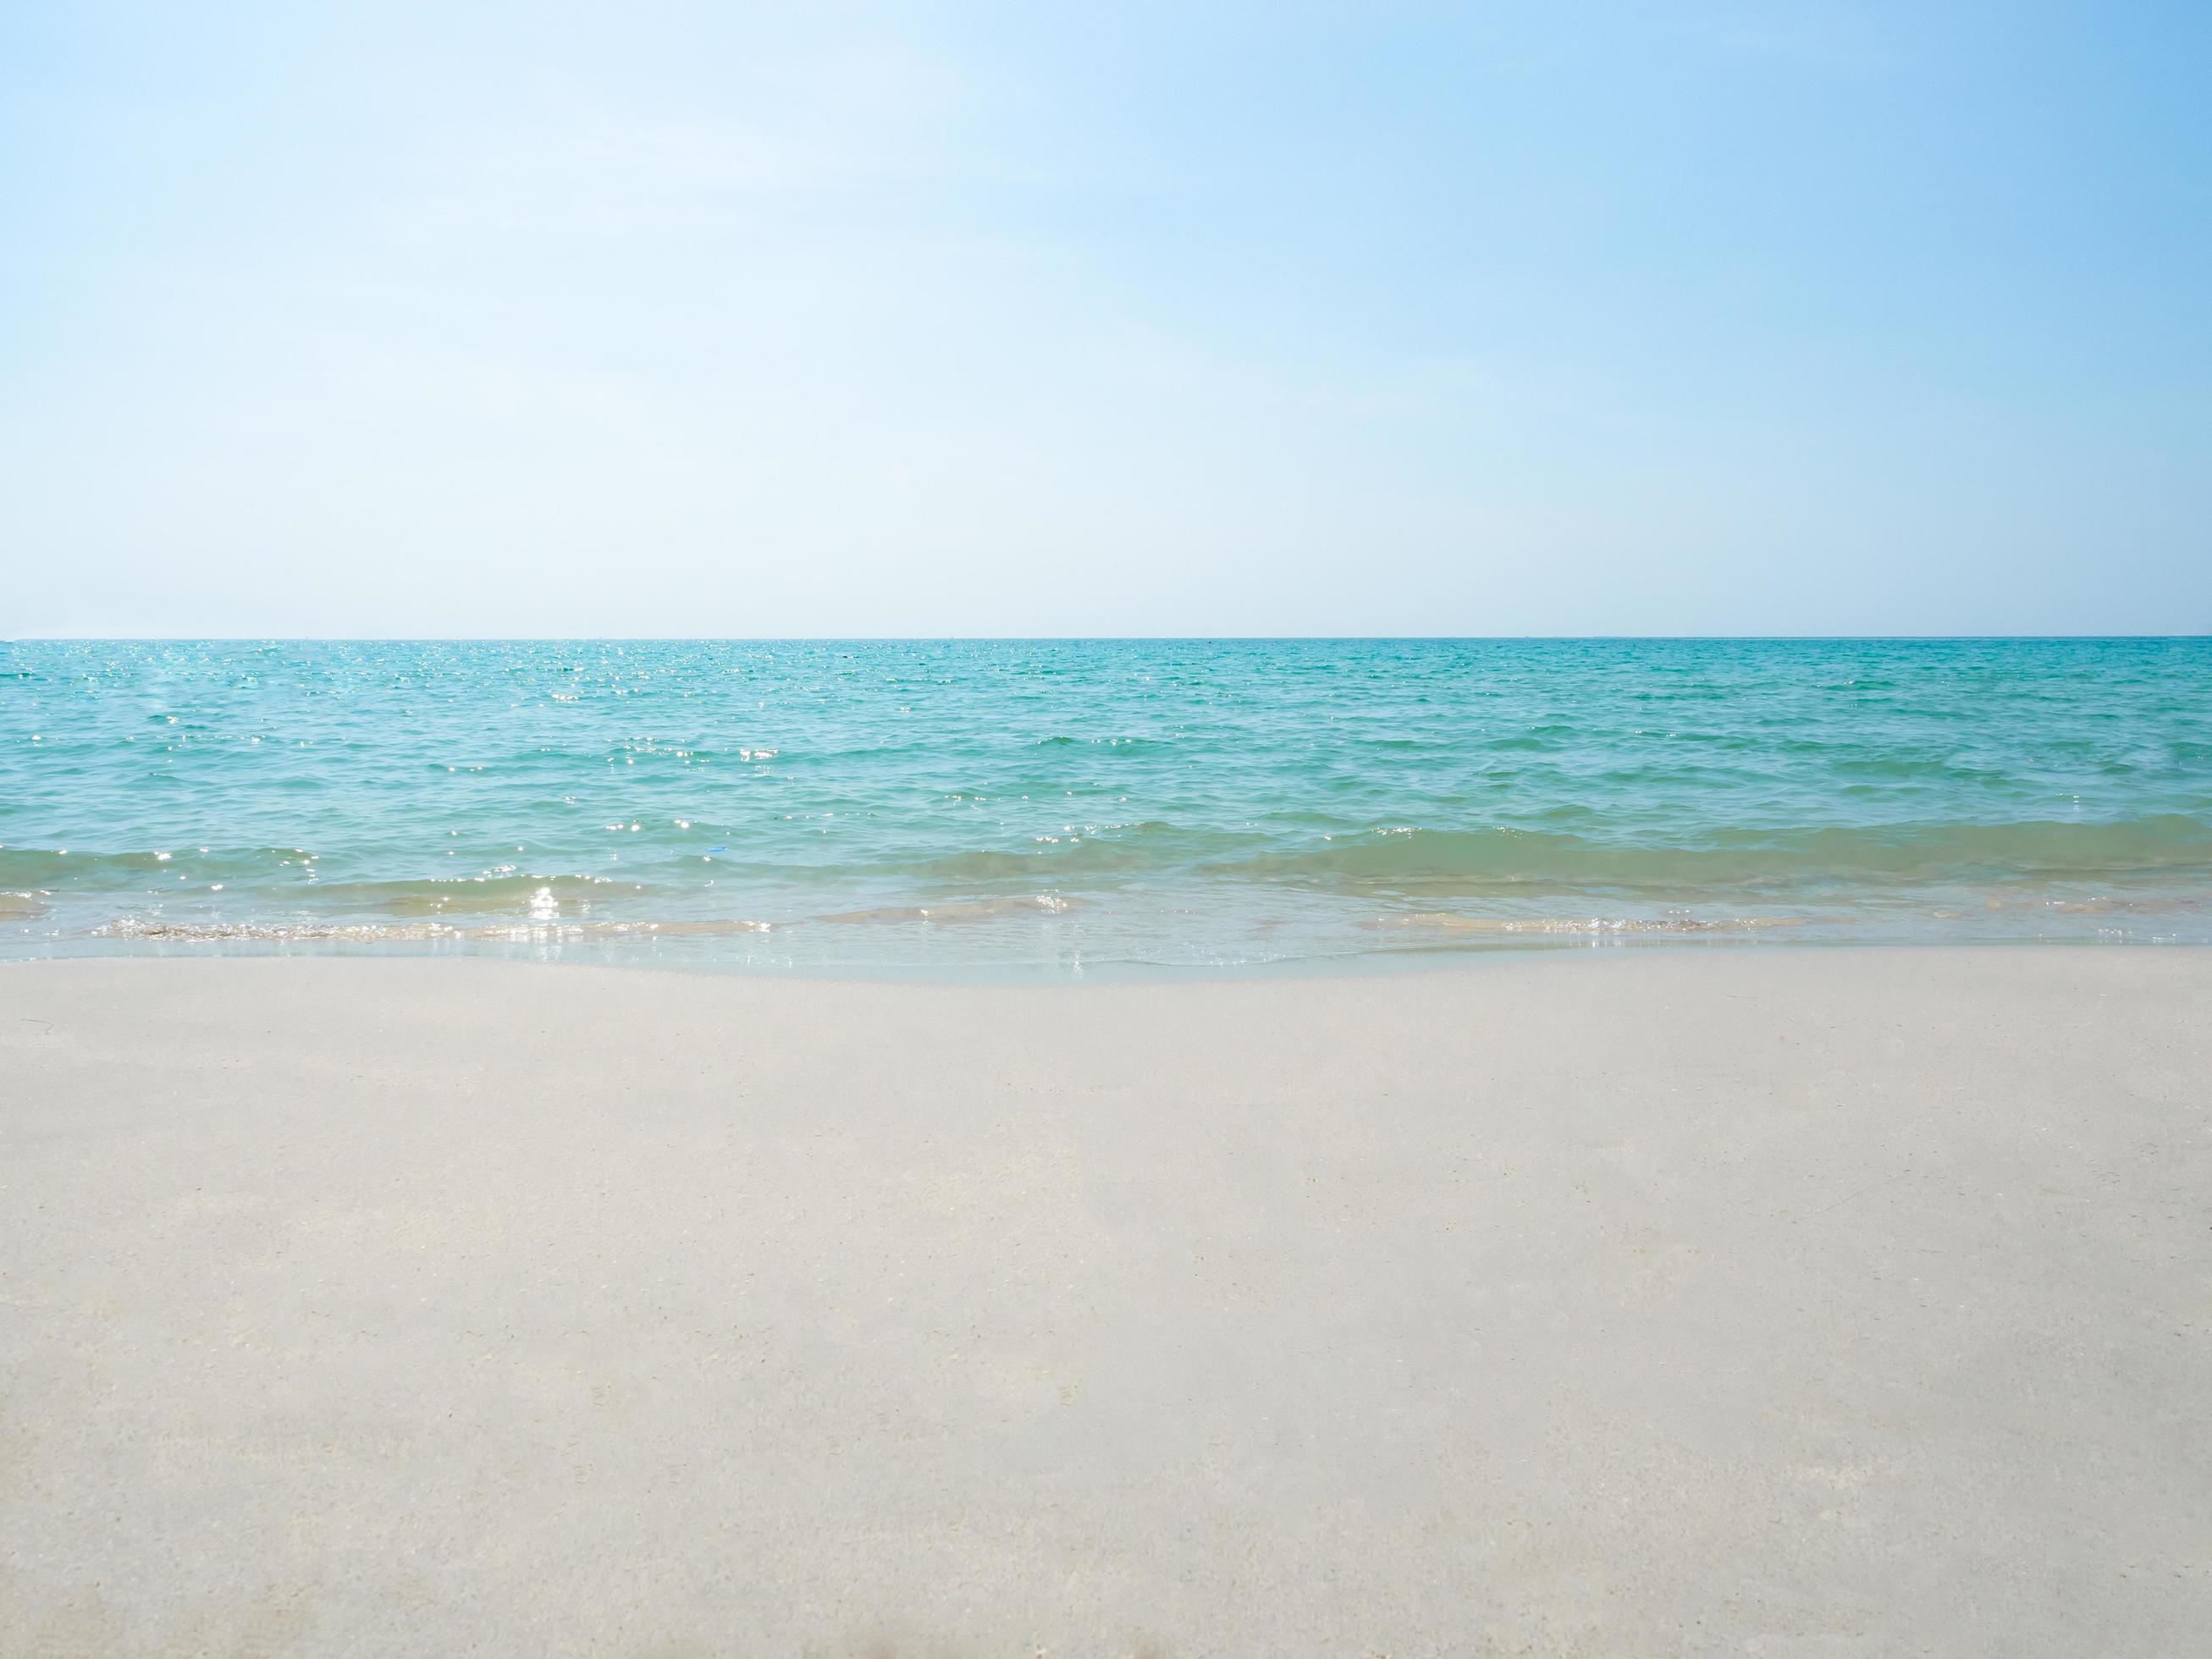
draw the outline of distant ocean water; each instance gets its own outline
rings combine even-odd
[[[34,642],[0,645],[0,955],[387,951],[859,971],[1097,969],[1332,960],[1510,945],[1687,940],[2212,942],[2212,640],[1958,641]]]

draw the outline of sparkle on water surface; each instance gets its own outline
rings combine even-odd
[[[2212,641],[70,643],[0,644],[0,949],[18,956],[124,951],[384,948],[830,969],[1251,963],[1534,944],[1672,939],[2212,941]]]

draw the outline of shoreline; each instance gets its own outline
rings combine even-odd
[[[1457,952],[1414,970],[982,985],[410,957],[139,957],[0,963],[0,1649],[61,1653],[451,1650],[870,1654],[1805,1650],[2148,1654],[2183,1650],[2212,1621],[2212,1465],[2199,1415],[2211,1382],[2212,951],[2063,945],[1704,947]]]
[[[760,962],[707,955],[629,953],[518,941],[507,949],[478,939],[444,950],[419,939],[150,939],[144,936],[37,956],[0,956],[0,974],[86,964],[250,963],[404,964],[669,976],[744,983],[993,989],[1112,988],[1382,980],[1445,975],[1511,961],[1811,955],[1929,957],[2039,953],[2212,956],[2212,944],[2193,939],[2033,937],[1958,941],[1803,937],[1779,928],[1655,933],[1544,929],[1517,935],[1396,945],[1354,953],[1204,963],[1102,958],[1073,962],[967,958],[876,963]]]

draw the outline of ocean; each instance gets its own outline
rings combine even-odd
[[[1806,942],[2212,943],[2212,639],[2137,640],[201,642],[0,643],[0,955],[376,951],[856,974],[1085,973],[1368,963],[1477,949]]]

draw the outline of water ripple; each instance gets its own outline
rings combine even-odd
[[[384,943],[426,949],[690,952],[679,958],[823,965],[1098,961],[1238,962],[1366,954],[1405,944],[1686,938],[2212,939],[2212,641],[1532,641],[42,643],[0,644],[0,951]]]

